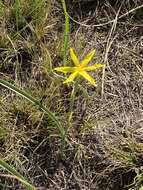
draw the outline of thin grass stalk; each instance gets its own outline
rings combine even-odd
[[[69,129],[72,125],[71,122],[72,124],[72,118],[74,110],[74,105],[77,88],[75,83],[73,86],[72,92],[71,90],[70,103],[70,109],[68,121],[69,125]]]
[[[15,3],[15,7],[16,11],[15,9],[16,13],[16,25],[17,33],[19,31],[19,27],[20,15],[20,4],[19,0],[16,0]]]
[[[61,0],[62,5],[63,7],[65,19],[65,23],[64,34],[64,52],[63,56],[64,66],[68,65],[67,64],[67,59],[68,61],[67,56],[67,54],[69,46],[68,43],[69,45],[69,17],[67,11],[65,0]]]
[[[0,167],[1,167],[6,170],[13,175],[15,179],[19,180],[28,190],[37,190],[37,188],[27,182],[24,178],[20,173],[16,171],[17,170],[10,165],[8,164],[3,160],[0,160]]]
[[[68,124],[67,122],[68,125],[65,130],[65,134],[63,142],[63,151],[61,152],[64,152],[64,148],[66,147],[66,141],[67,143],[66,139],[68,132],[68,131],[73,125],[73,120],[74,106],[76,96],[77,90],[77,83],[73,85],[73,90],[72,88],[70,99],[69,111],[68,120]],[[63,156],[65,156],[64,154]]]
[[[48,108],[44,106],[37,100],[27,93],[15,86],[4,80],[0,79],[0,83],[3,87],[4,86],[9,89],[18,94],[26,99],[34,105],[37,106],[48,115],[51,120],[56,124],[56,126],[58,129],[61,137],[64,138],[65,133],[64,129],[61,125],[61,124],[55,116]]]

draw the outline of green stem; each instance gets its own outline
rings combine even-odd
[[[64,36],[64,59],[63,57],[64,61],[64,66],[68,65],[67,64],[67,53],[68,49],[69,37],[69,19],[66,6],[65,0],[61,0],[62,5],[63,7],[65,19],[65,23]]]
[[[66,139],[68,132],[68,131],[72,126],[73,112],[74,112],[73,108],[74,108],[75,99],[77,90],[77,86],[78,88],[77,84],[74,84],[73,87],[70,98],[69,112],[68,119],[68,124],[65,130],[65,134],[63,142],[63,151],[62,151],[63,153],[66,146]],[[63,155],[64,157],[64,154]]]
[[[73,110],[75,98],[76,92],[76,86],[74,85],[71,93],[70,102],[70,111],[68,120],[69,124],[69,128],[71,125],[71,123],[73,114]]]

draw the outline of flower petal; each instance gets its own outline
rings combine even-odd
[[[78,59],[73,49],[71,47],[70,49],[70,55],[72,60],[75,65],[76,66],[80,66],[79,60]]]
[[[78,74],[77,70],[76,72],[72,73],[64,82],[64,83],[68,83],[73,81]]]
[[[96,86],[96,82],[95,81],[86,71],[79,72],[80,76],[81,75],[93,85]]]
[[[54,70],[65,73],[70,73],[75,71],[75,67],[58,67],[54,69]]]
[[[89,71],[95,70],[99,68],[104,67],[104,64],[93,64],[95,65],[85,67],[84,70]]]
[[[81,66],[86,66],[92,58],[94,55],[96,50],[94,50],[90,52],[84,59],[81,63]]]

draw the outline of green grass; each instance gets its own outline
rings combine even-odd
[[[64,137],[64,129],[61,124],[60,124],[58,120],[52,112],[50,112],[50,110],[44,106],[38,101],[27,93],[21,90],[17,87],[4,80],[1,80],[0,78],[0,84],[13,91],[26,99],[30,102],[35,106],[36,106],[46,113],[49,117],[56,125],[57,129],[58,128],[60,136],[63,140]]]
[[[15,168],[14,168],[10,165],[5,162],[6,161],[0,160],[0,167],[1,167],[5,170],[6,170],[13,175],[11,176],[13,177],[22,183],[26,188],[26,189],[31,190],[36,190],[36,188],[30,184],[25,180],[21,174],[18,173],[20,172],[17,172]]]

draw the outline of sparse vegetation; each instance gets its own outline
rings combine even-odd
[[[40,0],[19,0],[11,1],[1,0],[0,3],[0,189],[5,190],[20,190],[24,189],[51,190],[90,190],[142,190],[143,186],[143,134],[143,35],[142,31],[143,23],[143,7],[142,0],[113,1],[57,0],[50,1]],[[60,74],[53,69],[63,67],[72,67],[73,63],[69,55],[69,48],[71,47],[75,49],[80,60],[83,60],[86,54],[96,48],[96,54],[93,58],[92,64],[97,63],[107,65],[97,72],[92,72],[93,77],[98,81],[96,87],[91,85],[85,80],[78,79],[78,83],[62,84],[68,76]]]

